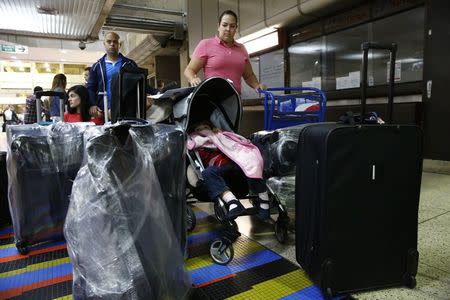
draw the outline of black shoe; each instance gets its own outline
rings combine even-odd
[[[245,212],[245,208],[238,200],[234,199],[226,203],[228,209],[229,209],[230,205],[235,204],[238,206],[234,208],[230,210],[229,210],[225,217],[229,220],[233,220]]]

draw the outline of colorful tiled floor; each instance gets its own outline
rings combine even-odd
[[[215,265],[209,256],[209,245],[212,240],[220,235],[220,225],[215,222],[213,217],[209,216],[204,211],[196,210],[197,225],[194,231],[188,236],[189,250],[189,258],[186,263],[186,267],[189,271],[196,289],[195,299],[322,299],[321,294],[317,287],[313,285],[304,272],[292,263],[245,236],[241,236],[234,244],[235,254],[233,261],[226,266]],[[64,242],[56,242],[35,248],[25,256],[18,254],[14,244],[12,229],[7,228],[0,231],[0,299],[71,299],[72,269]]]

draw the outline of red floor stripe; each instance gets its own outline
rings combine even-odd
[[[12,233],[5,233],[7,234],[2,234],[0,235],[0,239],[4,239],[13,237],[15,235]]]
[[[226,276],[218,278],[217,278],[213,280],[206,282],[205,282],[202,283],[194,286],[198,287],[203,287],[214,283],[217,282],[230,278],[234,277],[237,275],[235,274],[231,274]]]
[[[42,249],[37,250],[29,252],[28,254],[24,255],[19,254],[0,258],[0,263],[2,263],[16,260],[28,258],[28,257],[39,254],[50,252],[57,250],[66,249],[66,245],[64,244],[65,245],[60,245]]]
[[[35,283],[28,285],[23,286],[0,292],[0,299],[7,299],[13,297],[18,296],[28,291],[29,291],[43,287],[53,285],[59,283],[68,281],[72,280],[72,274],[68,274],[68,275],[58,277]]]

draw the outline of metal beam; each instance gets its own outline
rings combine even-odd
[[[115,0],[106,0],[101,11],[96,23],[95,24],[93,28],[88,37],[89,40],[98,40],[99,38],[99,33],[101,29],[104,24],[106,19],[109,15],[115,2]]]

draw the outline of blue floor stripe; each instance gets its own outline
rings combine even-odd
[[[0,291],[4,291],[10,289],[35,283],[51,279],[62,276],[68,275],[72,273],[72,265],[73,264],[69,263],[59,265],[34,271],[24,273],[9,277],[4,278],[0,278]]]
[[[191,271],[191,277],[194,284],[200,284],[219,278],[232,274],[253,268],[276,260],[282,259],[282,257],[275,253],[269,250],[263,250],[235,259],[226,266],[214,264],[204,267],[197,269]]]
[[[6,227],[8,228],[4,228],[0,230],[0,235],[6,234],[13,233],[13,228],[11,227]]]
[[[11,247],[0,249],[0,258],[11,256],[19,254],[19,253],[16,247],[14,243]],[[62,241],[53,242],[49,243],[45,243],[41,245],[34,247],[32,247],[31,251],[47,248],[54,246],[63,245],[66,243],[64,240]]]
[[[189,235],[187,239],[189,247],[190,246],[197,244],[200,244],[206,242],[211,242],[216,238],[220,237],[221,235],[221,231],[219,230],[215,230],[217,231],[210,231],[197,234],[193,234]]]

